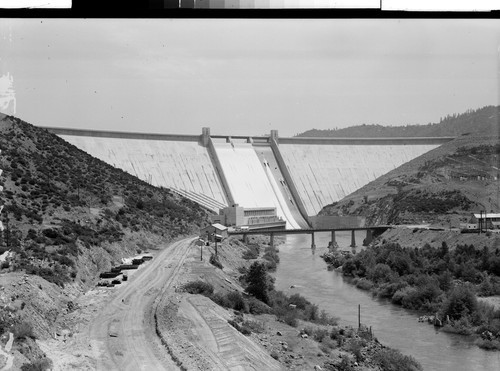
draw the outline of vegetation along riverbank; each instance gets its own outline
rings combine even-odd
[[[269,274],[279,262],[279,254],[276,248],[269,246],[269,239],[262,237],[252,237],[247,246],[235,238],[231,238],[220,245],[218,259],[210,258],[212,273],[204,269],[204,274],[186,275],[191,279],[179,283],[179,291],[207,297],[231,313],[230,325],[265,348],[285,369],[296,370],[312,369],[335,370],[378,370],[385,369],[412,370],[422,370],[421,365],[412,357],[404,355],[379,343],[365,326],[355,328],[338,325],[336,318],[321,310],[317,306],[298,294],[288,295],[275,289],[273,279]],[[234,284],[228,286],[229,281]]]
[[[392,231],[383,235],[369,247],[355,255],[343,255],[336,251],[330,251],[322,257],[332,267],[341,269],[344,275],[353,278],[351,282],[359,288],[370,291],[379,298],[386,298],[396,305],[409,309],[420,311],[436,325],[446,331],[475,337],[477,346],[487,349],[500,350],[500,309],[482,298],[500,296],[500,248],[498,234],[466,236],[459,233],[430,231],[415,228],[402,231]]]

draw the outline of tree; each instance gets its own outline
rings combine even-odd
[[[454,289],[446,301],[443,308],[443,316],[449,315],[450,319],[454,320],[458,320],[465,316],[469,316],[473,314],[476,310],[477,306],[477,301],[476,297],[474,293],[471,289],[467,287],[462,286]]]
[[[266,304],[269,303],[269,286],[266,267],[263,263],[255,262],[249,268],[245,278],[248,285],[246,289],[246,292],[252,295]]]

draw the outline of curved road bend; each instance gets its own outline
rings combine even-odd
[[[148,309],[153,303],[158,295],[168,287],[178,273],[194,239],[189,238],[174,243],[163,250],[156,257],[133,274],[128,282],[117,288],[117,294],[96,317],[90,327],[90,339],[92,348],[96,357],[98,370],[175,370],[179,369],[156,337],[154,321]]]

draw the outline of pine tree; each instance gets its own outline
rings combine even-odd
[[[268,290],[269,291],[267,276],[267,272],[264,263],[254,262],[250,267],[246,276],[246,280],[249,286],[246,288],[246,292],[265,303],[269,302]]]

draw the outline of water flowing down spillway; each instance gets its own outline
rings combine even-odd
[[[289,170],[301,199],[304,204],[308,215],[316,215],[325,206],[339,200],[381,176],[409,161],[439,146],[439,144],[416,144],[374,145],[366,144],[350,145],[344,144],[332,145],[312,144],[308,145],[294,144],[284,144],[280,143],[279,148],[286,165]]]
[[[272,184],[273,177],[268,174],[251,144],[234,142],[230,143],[220,142],[214,142],[214,148],[234,201],[245,208],[270,207],[275,207],[277,211],[277,215],[283,218],[287,223],[287,228],[300,228],[300,226],[294,218],[276,184]]]
[[[65,140],[92,155],[115,167],[119,168],[135,176],[156,186],[161,186],[184,192],[190,192],[195,201],[209,205],[218,206],[227,206],[227,201],[221,184],[206,148],[199,145],[195,142],[181,141],[149,140],[117,138],[63,135],[59,135]]]

